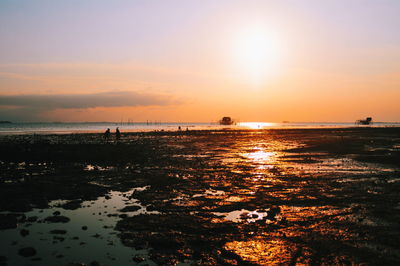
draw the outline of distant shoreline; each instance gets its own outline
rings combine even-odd
[[[122,134],[127,134],[131,135],[140,134],[150,134],[154,133],[159,134],[173,134],[177,133],[181,134],[189,132],[192,133],[209,131],[210,133],[219,131],[224,132],[233,131],[238,132],[242,131],[245,132],[252,131],[256,132],[269,131],[312,131],[319,130],[323,131],[346,130],[352,130],[356,129],[363,130],[375,130],[396,129],[400,129],[400,125],[396,125],[386,126],[388,125],[358,126],[354,125],[350,126],[310,126],[276,127],[254,128],[249,128],[237,126],[222,126],[217,125],[201,128],[185,127],[181,127],[181,131],[176,127],[165,129],[149,129],[145,130],[141,129],[125,129],[120,127]],[[103,134],[106,128],[103,129],[89,130],[81,129],[83,130],[48,130],[26,131],[0,131],[0,136],[36,135],[68,135],[75,134],[79,135],[94,134]]]

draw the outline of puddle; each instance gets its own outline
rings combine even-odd
[[[31,223],[27,222],[18,224],[16,229],[0,230],[0,237],[1,255],[7,255],[9,265],[43,265],[43,261],[47,265],[63,265],[73,262],[77,262],[89,264],[93,261],[97,261],[105,265],[125,265],[132,264],[132,257],[137,256],[147,258],[147,250],[135,250],[123,245],[114,229],[116,222],[120,220],[119,215],[124,214],[130,216],[141,214],[149,214],[155,212],[147,212],[145,207],[140,205],[139,201],[128,197],[136,190],[146,190],[145,186],[125,192],[112,191],[104,197],[100,197],[93,201],[84,201],[81,208],[74,210],[67,210],[57,207],[69,201],[59,200],[51,202],[49,209],[37,209],[24,213],[26,217],[37,217],[37,221]],[[53,216],[55,212],[60,212],[60,216],[67,216],[71,220],[66,223],[47,223],[43,221],[46,217]],[[35,256],[28,258],[18,256],[18,250],[25,247],[33,247],[38,252]],[[129,205],[139,205],[140,209],[130,212],[124,212],[118,211]],[[20,235],[21,229],[29,230],[29,234],[25,236]],[[156,265],[150,261],[146,260],[143,264]],[[52,234],[50,231],[57,232]],[[41,259],[36,261],[33,259]]]
[[[106,171],[111,170],[115,167],[100,167],[102,166],[88,164],[84,169],[86,171]]]
[[[238,255],[247,261],[255,263],[259,265],[290,265],[290,261],[292,257],[295,250],[294,245],[283,240],[277,239],[267,241],[262,239],[253,239],[255,240],[241,241],[237,241],[229,242],[225,244],[224,249],[234,253]],[[310,261],[297,261],[301,265],[305,265],[310,264]]]
[[[200,194],[196,194],[192,196],[193,198],[200,197],[217,196],[221,196],[225,195],[225,192],[221,190],[213,190],[209,189],[204,192],[205,193]]]
[[[240,209],[242,210],[238,210],[229,212],[213,212],[215,215],[223,217],[223,219],[234,222],[238,223],[239,222],[245,222],[252,223],[261,220],[266,220],[267,224],[268,222],[267,218],[270,219],[273,217],[268,217],[268,212],[251,211],[243,209]]]

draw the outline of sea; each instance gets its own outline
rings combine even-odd
[[[179,123],[171,122],[160,123],[144,122],[127,123],[115,122],[75,122],[71,123],[57,122],[26,122],[22,123],[0,123],[0,134],[54,134],[77,133],[96,133],[103,132],[109,127],[113,132],[118,126],[121,132],[139,132],[162,131],[193,130],[212,130],[229,128],[232,129],[246,129],[291,128],[337,128],[360,127],[400,127],[400,122],[376,122],[371,125],[365,126],[361,126],[354,123],[320,122],[283,122],[279,123],[271,122],[240,122],[234,125],[227,126],[212,122],[206,123],[199,123],[183,122]]]

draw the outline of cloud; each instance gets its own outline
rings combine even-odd
[[[49,95],[35,94],[13,95],[0,95],[0,120],[7,120],[38,121],[42,119],[44,114],[56,110],[70,109],[81,110],[92,108],[134,107],[157,106],[164,106],[182,103],[169,95],[143,93],[128,91],[114,91],[112,92],[106,92],[87,94],[53,94]]]
[[[36,95],[32,94],[28,95],[0,95],[0,106],[15,106],[43,110],[66,109],[82,109],[100,107],[124,107],[147,106],[162,106],[177,103],[177,101],[165,95],[149,94],[134,92],[120,91],[118,92],[107,92],[88,94],[64,94],[42,95]]]

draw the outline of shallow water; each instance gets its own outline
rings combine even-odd
[[[125,265],[132,264],[132,257],[137,256],[147,258],[148,254],[147,250],[134,250],[123,245],[117,235],[119,232],[114,230],[116,222],[120,219],[118,215],[124,214],[131,216],[146,213],[157,213],[155,212],[147,212],[145,207],[133,212],[124,212],[118,211],[127,205],[141,205],[137,200],[127,197],[135,191],[143,190],[146,188],[137,188],[123,193],[115,191],[111,191],[107,197],[100,197],[94,201],[84,201],[81,208],[74,210],[66,210],[57,206],[67,201],[51,201],[51,208],[47,209],[36,209],[25,213],[26,217],[35,217],[42,222],[24,223],[20,223],[16,229],[0,230],[0,245],[2,248],[1,253],[7,255],[9,265],[65,265],[71,262],[71,258],[76,262],[89,264],[93,261],[98,261],[105,265]],[[66,223],[48,223],[44,221],[45,218],[53,215],[55,211],[59,211],[61,216],[70,217],[70,221]],[[17,250],[26,247],[34,247],[38,253],[35,256],[28,258],[17,255]],[[51,230],[65,230],[66,234],[50,234]],[[29,230],[29,235],[23,236],[19,233],[23,229]],[[143,264],[156,265],[147,259]],[[83,230],[84,225],[88,228]]]

